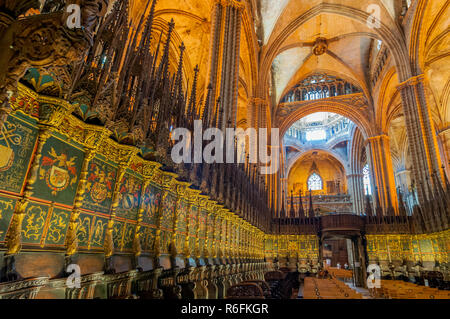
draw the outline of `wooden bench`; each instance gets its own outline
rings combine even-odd
[[[318,279],[310,277],[306,277],[305,280],[304,292],[303,295],[304,299],[362,299],[362,295],[358,293],[349,287],[344,283],[340,281],[335,278],[329,279]]]
[[[263,292],[263,291],[257,283],[244,282],[244,283],[237,284],[230,287],[227,291],[226,299],[265,299]]]
[[[435,288],[423,286],[420,286],[416,284],[402,281],[394,280],[381,280],[380,286],[382,287],[373,289],[371,291],[372,296],[376,298],[395,299],[450,299],[450,291],[442,290]]]
[[[266,282],[262,280],[248,280],[250,281],[245,281],[245,283],[254,283],[256,284],[262,289],[264,297],[267,299],[273,298],[272,297],[271,290],[269,284]]]

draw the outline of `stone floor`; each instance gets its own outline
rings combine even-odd
[[[368,290],[368,289],[363,288],[359,287],[355,287],[352,282],[346,282],[346,285],[350,287],[352,289],[359,293],[363,296],[363,299],[373,299],[370,294]]]

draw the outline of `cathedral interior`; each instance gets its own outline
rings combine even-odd
[[[0,299],[319,299],[450,299],[450,0],[0,0]],[[215,129],[225,132],[227,128],[242,129],[244,139],[226,135],[227,146],[214,144],[214,162],[196,158],[198,148],[203,156],[208,147],[207,131]],[[195,150],[194,159],[174,162],[175,136],[180,129],[187,129],[195,137],[184,140],[183,149]],[[269,163],[259,159],[266,152],[278,169],[265,171]],[[197,128],[206,134],[197,140]]]

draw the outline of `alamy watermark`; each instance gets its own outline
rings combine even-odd
[[[173,147],[171,151],[171,157],[174,163],[178,164],[183,163],[233,163],[238,164],[246,162],[246,153],[248,156],[248,162],[252,164],[260,164],[260,173],[264,175],[275,174],[279,168],[279,153],[280,149],[279,134],[279,128],[274,128],[270,129],[270,145],[268,141],[269,136],[267,128],[259,128],[258,131],[254,128],[242,129],[226,128],[225,132],[217,128],[208,128],[204,132],[201,119],[194,121],[194,130],[193,134],[187,128],[176,128],[172,133],[170,138],[174,141],[178,141]],[[203,148],[204,141],[211,141]]]
[[[66,280],[66,283],[67,287],[71,289],[76,288],[81,288],[81,269],[79,265],[77,264],[69,264],[66,270],[67,273],[71,273]]]

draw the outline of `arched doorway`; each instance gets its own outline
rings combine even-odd
[[[360,216],[352,215],[330,215],[321,217],[321,229],[319,233],[319,262],[325,267],[337,267],[339,263],[342,269],[347,264],[349,269],[352,270],[353,276],[352,280],[355,286],[365,287],[367,253],[365,243],[364,219]]]

